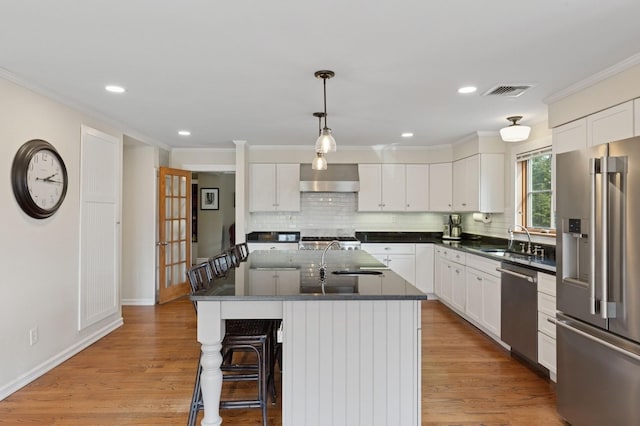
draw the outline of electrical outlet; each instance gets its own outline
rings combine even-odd
[[[32,346],[36,344],[38,341],[39,337],[38,326],[31,328],[29,332],[30,345]]]

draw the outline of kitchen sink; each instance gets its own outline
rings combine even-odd
[[[376,270],[336,270],[338,271],[333,271],[330,273],[337,275],[349,276],[366,275],[382,275],[383,273],[382,271]]]

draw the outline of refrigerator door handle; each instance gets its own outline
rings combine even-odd
[[[597,215],[596,204],[596,191],[599,165],[602,163],[602,158],[591,158],[589,166],[590,172],[590,222],[589,236],[590,266],[588,283],[589,293],[589,314],[596,315],[596,287],[595,283],[596,267],[595,247],[596,219]]]
[[[608,218],[609,202],[609,165],[608,156],[601,159],[600,163],[601,181],[601,201],[600,205],[601,213],[601,256],[599,260],[601,265],[601,288],[602,286],[600,309],[602,318],[606,320],[609,317],[608,312],[608,287],[609,275],[608,266],[609,258],[608,254],[609,244],[609,222]]]
[[[597,338],[590,334],[580,330],[570,325],[564,320],[557,319],[555,324],[572,332],[582,336],[590,340],[617,352],[636,361],[640,362],[640,356],[634,353],[621,348],[603,340]]]

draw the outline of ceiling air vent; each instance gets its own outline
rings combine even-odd
[[[520,84],[516,85],[499,85],[494,87],[483,93],[483,96],[490,96],[513,97],[517,97],[521,95],[533,86],[531,85]]]

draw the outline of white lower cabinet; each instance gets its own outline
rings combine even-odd
[[[360,248],[366,251],[410,283],[415,285],[416,278],[415,257],[415,244],[399,243],[363,243]]]
[[[538,272],[538,363],[548,369],[551,380],[556,381],[557,366],[556,347],[556,326],[554,322],[556,313],[556,277],[551,275]]]
[[[295,295],[300,293],[300,270],[275,270],[251,269],[249,272],[251,277],[250,283],[259,287],[250,288],[251,294],[268,296],[279,295]]]
[[[467,308],[466,312],[469,317],[477,326],[497,340],[500,340],[501,328],[501,279],[500,274],[495,270],[499,266],[499,262],[484,258],[480,256],[467,255],[466,260],[467,294]]]
[[[423,292],[427,294],[434,294],[434,244],[415,244],[415,281],[414,285]]]
[[[465,311],[466,297],[465,269],[464,265],[465,253],[447,248],[436,247],[436,268],[437,272],[435,290],[437,296],[441,299],[449,306],[461,312]]]
[[[435,293],[444,303],[495,340],[500,342],[501,324],[501,276],[495,269],[499,266],[499,262],[479,256],[472,255],[464,252],[439,246],[435,247],[435,278],[434,287]]]

